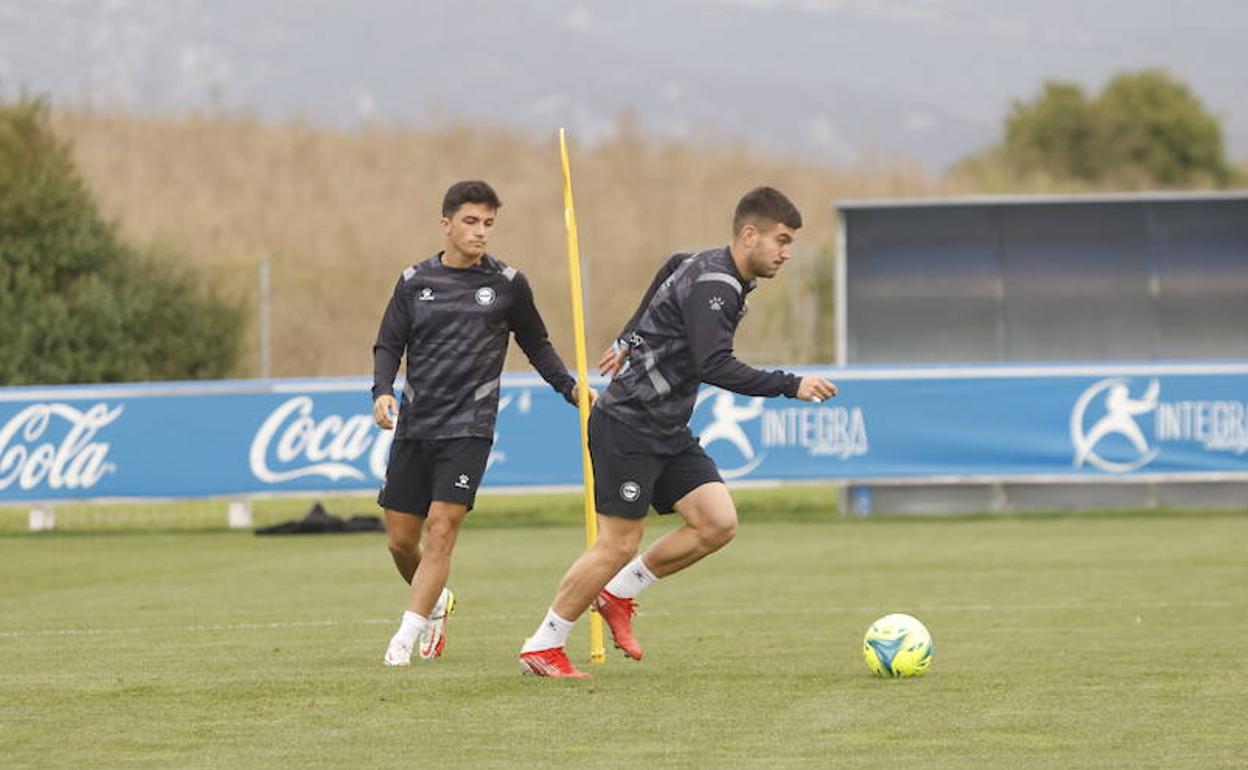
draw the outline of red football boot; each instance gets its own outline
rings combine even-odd
[[[543,677],[560,678],[587,678],[591,676],[577,669],[568,658],[562,646],[548,649],[520,653],[518,659],[524,669],[524,673]]]
[[[636,601],[618,597],[603,589],[596,598],[595,605],[599,613],[609,626],[616,647],[623,650],[627,657],[640,661],[644,652],[633,635],[631,624],[631,619],[636,612]]]

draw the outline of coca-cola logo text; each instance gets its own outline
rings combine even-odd
[[[256,478],[267,483],[279,483],[311,476],[320,476],[333,481],[344,479],[363,480],[366,473],[353,464],[371,448],[368,468],[376,478],[384,478],[392,435],[388,432],[377,435],[370,415],[360,414],[347,417],[331,414],[319,419],[313,417],[313,399],[307,396],[298,396],[288,400],[272,412],[261,425],[252,442],[249,455],[250,467]]]
[[[30,490],[44,484],[50,490],[88,489],[96,485],[103,476],[117,470],[115,465],[107,461],[110,443],[93,441],[100,429],[112,423],[123,411],[122,405],[111,408],[102,402],[82,411],[65,403],[32,404],[15,415],[0,430],[0,491],[15,485],[22,490]],[[58,422],[57,417],[69,425],[59,443],[51,439],[50,433]]]

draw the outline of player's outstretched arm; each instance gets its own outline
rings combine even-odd
[[[691,353],[701,381],[744,395],[759,396],[786,396],[797,399],[802,378],[788,372],[756,369],[737,359],[733,354],[734,319],[740,312],[742,297],[727,285],[716,280],[696,283],[681,308]]]

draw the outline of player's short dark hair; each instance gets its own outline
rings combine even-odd
[[[795,205],[781,192],[769,186],[761,186],[752,190],[742,197],[737,206],[733,221],[733,235],[739,234],[743,226],[751,220],[764,220],[769,222],[783,224],[796,230],[802,226],[802,217]]]
[[[451,218],[461,206],[468,203],[480,204],[496,210],[501,208],[502,204],[496,193],[490,185],[483,181],[477,180],[468,180],[455,183],[446,192],[442,205],[442,217]]]

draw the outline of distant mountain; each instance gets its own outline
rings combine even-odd
[[[51,94],[57,103],[121,107],[143,112],[220,109],[349,128],[369,120],[409,123],[480,120],[546,133],[561,124],[588,142],[613,131],[620,111],[630,108],[647,134],[689,138],[716,137],[842,165],[897,155],[916,158],[935,170],[996,140],[1011,100],[1034,96],[1045,78],[1071,79],[1097,90],[1115,71],[1162,66],[1189,84],[1223,120],[1233,157],[1248,158],[1248,52],[1248,4],[1234,0],[1196,0],[1182,5],[1165,0],[834,0],[535,0],[531,2],[339,0],[0,0],[0,87],[10,98],[20,89]]]

